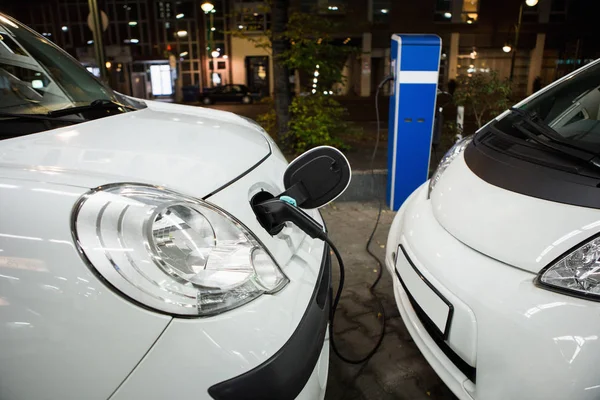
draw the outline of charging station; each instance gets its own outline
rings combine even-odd
[[[393,34],[391,45],[391,67],[394,77],[394,83],[389,105],[388,166],[387,201],[391,209],[396,211],[413,191],[426,181],[428,177],[435,111],[441,47],[441,39],[438,35]]]

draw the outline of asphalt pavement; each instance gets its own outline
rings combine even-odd
[[[334,400],[441,399],[445,400],[456,399],[428,364],[412,340],[401,319],[394,300],[392,278],[384,267],[383,275],[375,291],[383,304],[387,324],[383,343],[379,350],[366,364],[358,365],[345,364],[331,351],[326,400]],[[368,289],[377,276],[378,264],[366,251],[365,246],[376,219],[378,208],[378,202],[336,202],[323,208],[322,213],[333,241],[341,252],[346,270],[346,285],[337,311],[334,329],[338,346],[346,357],[356,359],[367,353],[374,345],[380,332],[381,322],[377,315],[380,308]],[[384,209],[371,248],[383,263],[388,232],[395,213]],[[336,288],[339,277],[338,264],[334,261],[334,285]]]

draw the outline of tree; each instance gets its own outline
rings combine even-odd
[[[284,35],[288,21],[289,0],[272,0],[271,7],[272,29],[271,36],[274,76],[274,93],[276,120],[277,138],[280,142],[284,141],[287,135],[289,127],[289,109],[291,101],[291,97],[289,79],[289,70],[287,65],[282,58],[286,52],[289,44]]]
[[[318,15],[293,12],[288,15],[289,0],[272,0],[263,4],[263,12],[271,14],[272,19],[271,30],[266,32],[264,36],[251,36],[240,30],[229,33],[248,40],[256,47],[272,53],[274,68],[274,108],[256,119],[287,151],[298,153],[318,145],[344,146],[339,137],[341,133],[352,133],[358,131],[346,121],[347,111],[329,95],[333,84],[342,82],[344,78],[342,72],[349,55],[358,50],[349,44],[348,40],[335,45],[333,37],[339,30],[338,24]],[[296,97],[291,102],[289,76],[289,69],[299,70],[301,76],[311,78],[304,84],[304,89],[313,95]]]
[[[480,128],[488,117],[495,117],[508,108],[509,104],[509,97],[512,91],[511,85],[509,81],[500,79],[496,71],[492,71],[489,73],[475,73],[470,76],[466,76],[462,75],[457,78],[457,87],[454,96],[454,101],[456,105],[465,106],[465,111],[474,115],[478,128]]]
[[[313,88],[319,93],[324,90],[329,91],[333,84],[342,82],[345,78],[342,73],[344,65],[350,55],[357,52],[356,48],[345,41],[343,45],[333,43],[333,37],[335,33],[340,31],[339,25],[329,19],[305,13],[295,12],[290,15],[287,28],[283,34],[286,41],[291,44],[286,51],[280,55],[280,60],[290,68],[296,69],[305,75],[310,76],[310,80],[306,82],[304,88],[311,92]]]

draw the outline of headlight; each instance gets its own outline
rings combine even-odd
[[[428,198],[429,198],[432,191],[444,172],[454,159],[455,159],[464,151],[467,146],[472,140],[473,136],[471,135],[460,140],[445,154],[438,165],[436,170],[431,178],[429,183]]]
[[[537,279],[537,283],[543,286],[559,291],[568,292],[579,296],[600,297],[600,238],[596,238],[584,244],[552,265],[541,271]]]
[[[74,235],[82,252],[99,274],[118,290],[141,304],[156,310],[172,314],[205,316],[217,314],[244,304],[266,293],[275,293],[289,282],[270,254],[242,224],[222,210],[208,203],[160,188],[131,184],[120,184],[97,189],[82,197],[74,211],[73,220]]]

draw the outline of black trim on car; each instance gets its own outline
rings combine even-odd
[[[331,261],[329,251],[329,247],[325,244],[322,264],[317,285],[316,285],[307,309],[294,332],[282,348],[264,363],[241,375],[211,386],[207,391],[213,399],[220,400],[246,399],[275,400],[295,399],[303,389],[311,375],[320,356],[324,341],[329,318],[331,278]]]
[[[449,347],[446,341],[450,326],[452,314],[446,326],[446,332],[442,333],[441,331],[419,305],[409,291],[394,265],[395,272],[412,306],[415,313],[427,332],[440,349],[457,368],[470,380],[476,384],[476,368],[471,366]],[[445,302],[450,305],[450,311],[453,315],[454,308],[424,276],[419,271],[415,266],[406,252],[403,246],[399,244],[399,248],[408,262],[423,281]]]
[[[202,198],[204,200],[205,200],[231,185],[245,176],[251,172],[255,169],[267,159],[272,153],[271,145],[269,143],[269,150],[268,154],[251,167],[233,179],[221,186]]]
[[[433,324],[433,328],[438,332],[435,333],[443,339],[441,340],[447,340],[449,333],[453,315],[454,313],[454,306],[441,293],[438,289],[425,278],[414,264],[408,255],[401,243],[399,246],[399,251],[401,250],[405,258],[409,264],[422,281],[449,307],[449,311],[447,317],[445,326],[445,330],[443,332],[427,317],[431,322]],[[406,287],[402,279],[400,280],[407,293]]]
[[[480,178],[490,184],[510,191],[545,200],[566,204],[600,209],[600,174],[592,168],[577,164],[544,150],[533,148],[524,144],[515,144],[489,131],[481,131],[467,147],[464,153],[465,162],[471,171]]]

